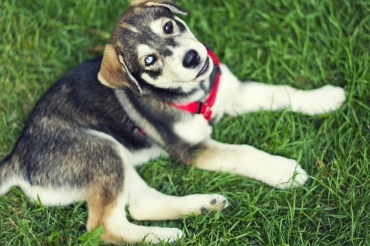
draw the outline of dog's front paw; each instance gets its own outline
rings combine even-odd
[[[157,227],[153,227],[152,226],[153,230],[151,233],[146,236],[144,241],[147,243],[152,243],[167,242],[174,243],[179,239],[183,237],[184,237],[184,235],[182,231],[176,228],[165,228]]]
[[[261,169],[257,171],[255,178],[271,186],[281,189],[291,188],[298,187],[304,184],[308,180],[308,176],[301,166],[294,160],[279,156],[271,156],[267,165],[261,165]]]
[[[279,189],[284,189],[289,188],[298,187],[302,185],[308,180],[308,176],[305,170],[294,160],[281,157],[281,158],[285,159],[284,161],[279,168],[279,169],[276,173],[276,178],[279,179],[278,183],[274,186]]]
[[[317,115],[327,113],[333,111],[337,109],[344,103],[345,99],[345,93],[343,88],[330,85],[326,85],[326,86],[316,89],[308,91],[302,91],[298,92],[295,96],[297,97],[299,103],[292,104],[292,110],[295,112],[300,112],[309,115]]]

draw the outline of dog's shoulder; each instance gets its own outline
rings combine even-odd
[[[53,84],[39,100],[32,111],[26,123],[20,138],[25,134],[35,137],[39,137],[43,136],[47,138],[65,136],[71,132],[81,129],[90,129],[108,134],[113,137],[122,144],[130,149],[139,149],[151,146],[146,138],[136,131],[136,125],[129,117],[118,101],[116,96],[114,90],[101,84],[97,77],[101,65],[102,57],[98,57],[91,60],[86,61],[70,70]]]
[[[97,58],[83,62],[83,63],[73,68],[56,81],[44,94],[38,101],[35,106],[30,118],[35,117],[56,117],[63,121],[80,122],[84,117],[88,117],[92,114],[102,113],[102,111],[106,111],[108,107],[115,107],[119,110],[113,90],[102,85],[97,78],[101,63],[102,57],[97,57]]]

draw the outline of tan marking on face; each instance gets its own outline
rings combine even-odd
[[[162,18],[155,20],[150,23],[150,27],[151,31],[160,36],[164,36],[164,33],[162,23],[166,21],[166,20],[169,21],[171,20],[168,18]]]
[[[148,1],[146,0],[132,0],[130,4],[130,6],[137,6],[142,5]]]
[[[133,26],[125,22],[122,22],[120,26],[125,29],[127,29],[136,33],[140,32]]]

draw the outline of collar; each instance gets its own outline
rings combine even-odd
[[[200,101],[192,102],[185,104],[179,104],[171,103],[170,105],[180,109],[186,111],[196,114],[202,114],[208,122],[209,121],[210,121],[212,114],[212,107],[214,104],[217,94],[219,86],[220,81],[221,73],[220,69],[218,68],[215,81],[212,89],[206,100],[203,102]],[[208,55],[211,57],[215,65],[218,67],[220,66],[220,62],[216,56],[211,49],[207,48]]]

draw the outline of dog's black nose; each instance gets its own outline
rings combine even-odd
[[[200,57],[198,53],[198,52],[193,49],[190,49],[185,55],[183,61],[183,66],[186,68],[193,68],[197,67],[200,63]]]

